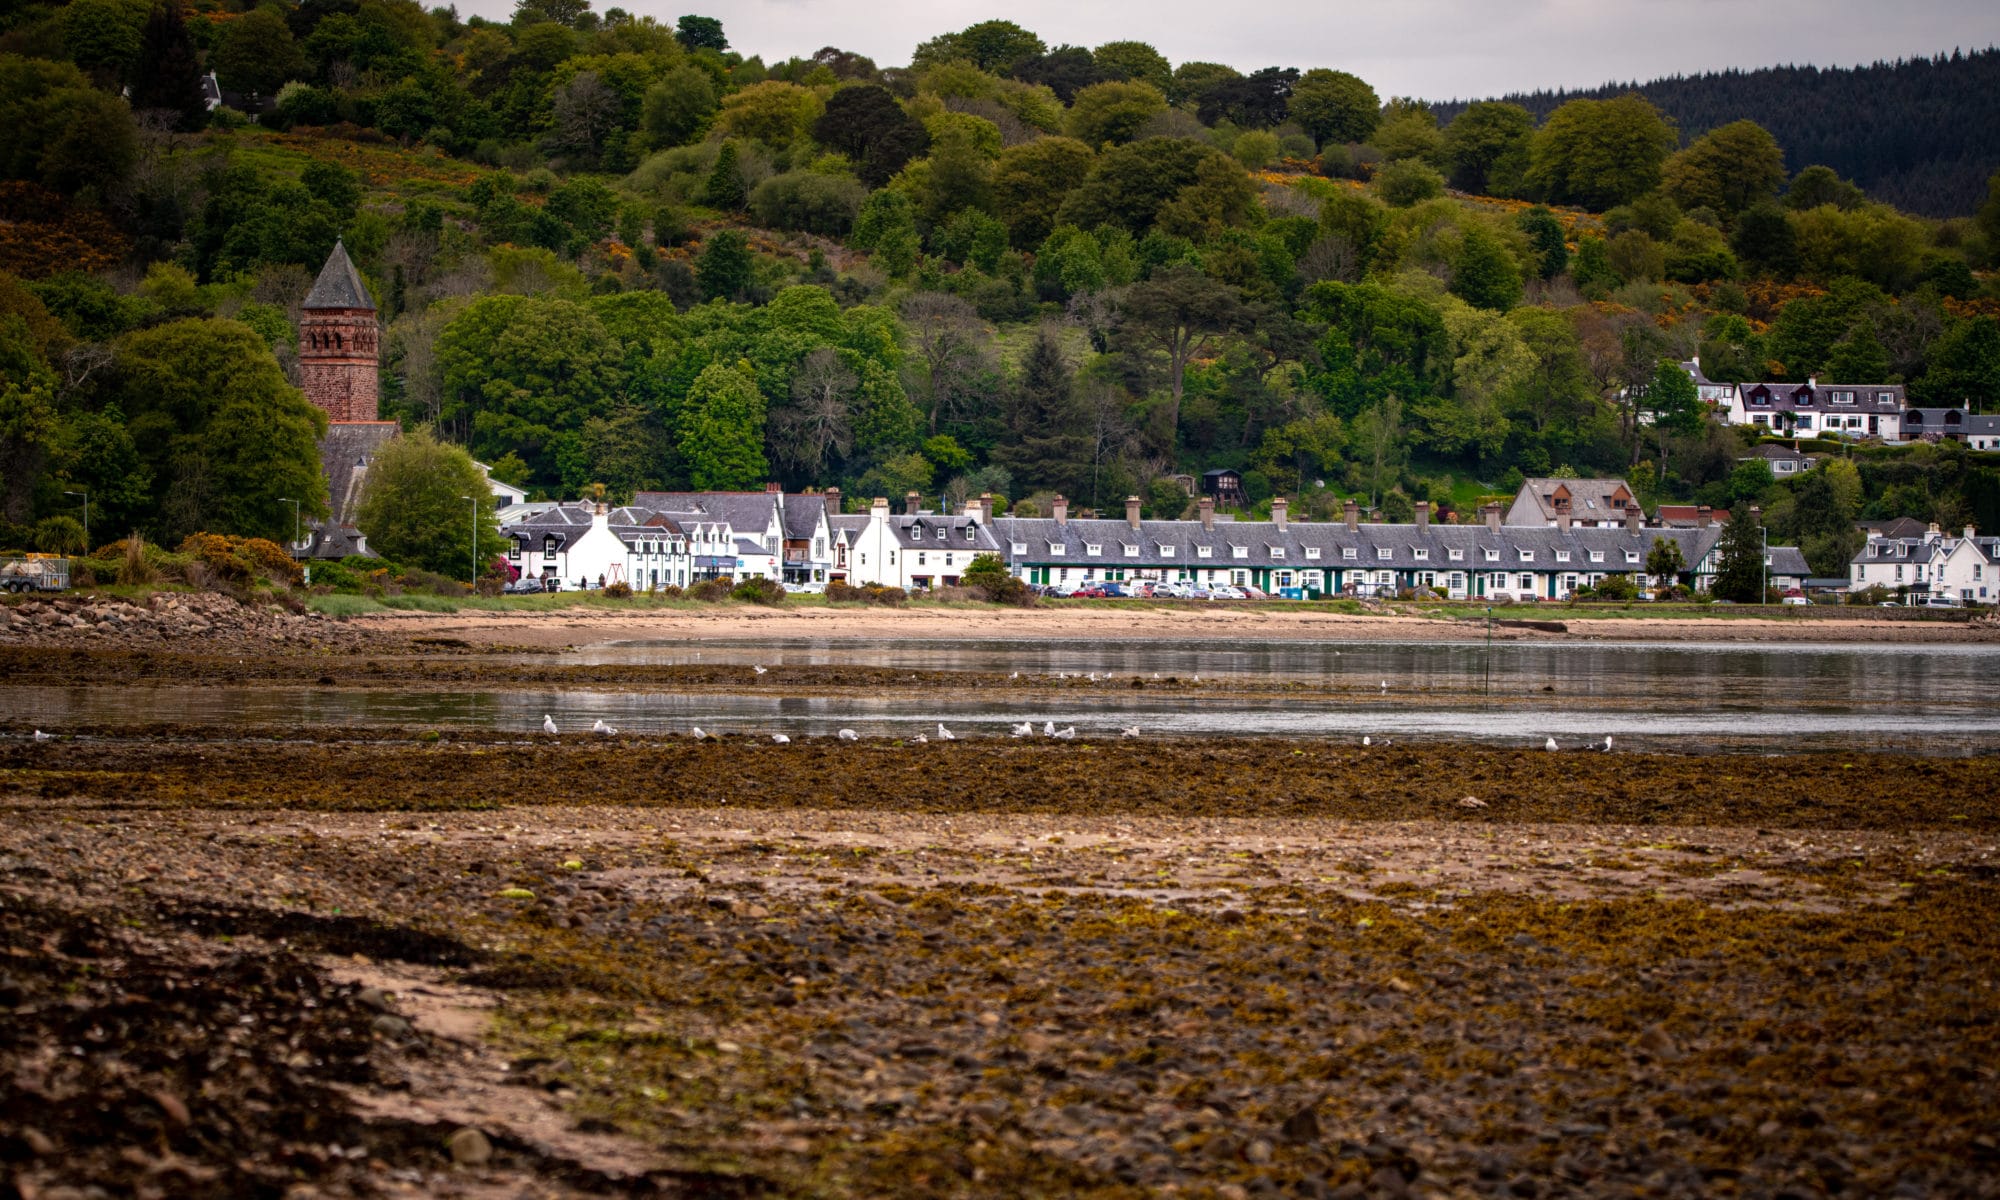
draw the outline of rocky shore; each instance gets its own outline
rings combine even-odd
[[[215,653],[246,649],[261,653],[340,650],[381,643],[383,636],[313,612],[275,604],[249,605],[223,594],[194,592],[155,592],[139,603],[102,595],[66,595],[0,604],[0,645],[112,647],[199,647]]]

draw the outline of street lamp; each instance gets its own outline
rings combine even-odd
[[[478,568],[477,543],[477,497],[468,495],[459,497],[471,503],[471,517],[470,521],[471,537],[471,562],[469,586],[476,592]]]
[[[71,491],[65,490],[63,494],[67,496],[80,496],[83,501],[83,524],[86,537],[85,553],[88,554],[91,549],[89,531],[89,499],[87,490],[81,491]]]
[[[285,497],[279,497],[280,502],[285,502],[293,505],[295,512],[295,520],[294,535],[291,546],[293,556],[297,557],[301,541],[301,520],[298,500]]]

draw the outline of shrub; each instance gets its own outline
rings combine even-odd
[[[652,594],[660,598],[670,600],[684,598],[684,589],[678,585],[668,584],[653,590]]]
[[[142,537],[135,531],[123,542],[123,561],[118,573],[119,583],[129,585],[142,585],[152,582],[156,576],[145,555],[145,544]]]
[[[899,606],[909,598],[903,589],[870,584],[857,587],[840,581],[829,582],[826,595],[830,602],[854,602],[886,606]]]
[[[731,592],[731,585],[729,581],[721,579],[707,579],[699,582],[688,588],[685,594],[690,599],[705,602],[718,602],[728,598]]]
[[[239,584],[262,578],[289,585],[298,585],[302,577],[300,566],[285,550],[267,539],[234,537],[197,531],[184,539],[179,548],[179,553],[191,556],[206,566],[218,579]]]
[[[455,579],[419,568],[408,568],[403,572],[401,583],[405,592],[423,592],[442,597],[466,595],[468,587]]]
[[[736,585],[730,594],[733,598],[755,604],[766,606],[774,606],[784,603],[787,594],[779,583],[767,578],[757,577],[747,579]]]
[[[609,584],[602,591],[603,596],[610,599],[624,600],[632,598],[633,592],[629,584],[623,581],[617,581]]]
[[[828,583],[825,594],[829,603],[849,603],[862,602],[864,598],[863,590],[842,581],[836,580]]]

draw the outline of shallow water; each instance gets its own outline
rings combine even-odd
[[[1025,676],[1113,672],[1108,684],[1026,697],[1005,691],[830,698],[541,689],[458,691],[292,687],[36,687],[0,689],[0,719],[45,728],[179,721],[254,726],[419,726],[539,731],[542,714],[553,713],[564,730],[582,732],[600,718],[628,733],[716,732],[826,736],[847,727],[869,737],[935,736],[941,720],[962,737],[1005,736],[1018,720],[1077,727],[1078,738],[1109,738],[1134,725],[1146,736],[1273,736],[1539,745],[1550,735],[1572,748],[1611,734],[1621,747],[1692,751],[1876,749],[1938,754],[2000,752],[2000,704],[1994,703],[2000,648],[1981,646],[1862,646],[1631,645],[1482,643],[1100,642],[1077,646],[1015,641],[830,641],[794,639],[761,643],[634,643],[591,648],[563,657],[575,663],[741,663],[884,666],[928,670],[1021,671]],[[1199,674],[1207,692],[1150,693],[1122,687],[1134,673],[1189,679]],[[1351,695],[1286,697],[1220,694],[1297,681],[1352,690]]]

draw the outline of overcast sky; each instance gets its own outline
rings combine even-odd
[[[623,0],[621,7],[668,23],[691,11],[721,18],[734,49],[775,61],[831,45],[871,56],[881,66],[905,65],[916,42],[993,16],[1015,20],[1049,42],[1092,46],[1121,38],[1148,41],[1172,61],[1217,61],[1247,70],[1269,65],[1345,68],[1367,79],[1380,94],[1440,99],[1477,97],[1545,87],[1579,87],[1715,69],[1797,63],[1838,66],[2000,44],[2000,0],[1529,0],[1349,0],[1345,3],[1243,3],[1238,0],[1013,0],[1005,5],[986,0]],[[458,0],[460,14],[506,19],[514,0]],[[616,0],[595,0],[600,13]]]

